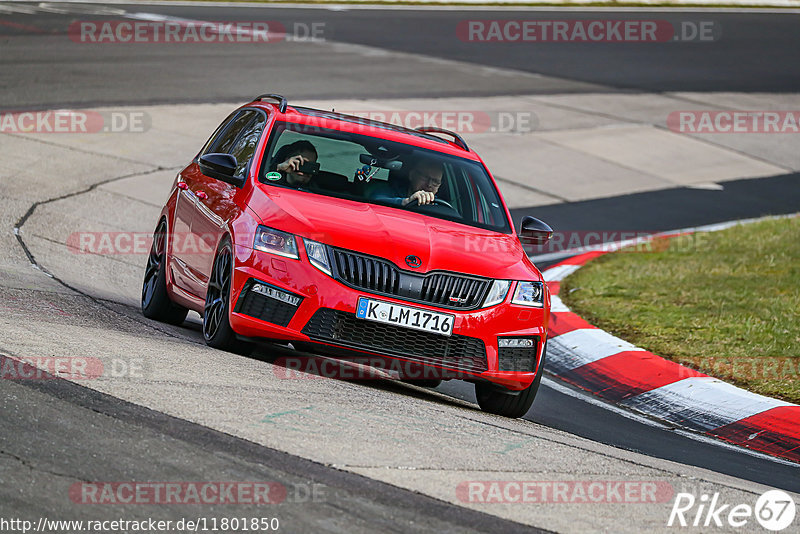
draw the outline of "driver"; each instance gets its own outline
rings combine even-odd
[[[426,205],[434,202],[436,194],[441,186],[443,174],[443,168],[441,163],[431,159],[419,159],[414,162],[408,173],[408,183],[393,184],[387,183],[372,194],[374,200],[404,207],[413,201],[417,201],[419,205]]]

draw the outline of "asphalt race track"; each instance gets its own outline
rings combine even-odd
[[[561,93],[593,91],[730,91],[793,93],[800,84],[800,75],[795,67],[799,58],[796,14],[685,12],[652,11],[648,18],[673,22],[711,22],[720,28],[712,41],[677,43],[538,43],[535,48],[513,43],[494,43],[483,46],[454,38],[460,20],[506,18],[557,19],[558,12],[517,12],[505,9],[498,18],[485,11],[441,10],[296,9],[239,7],[226,9],[200,6],[187,7],[113,4],[105,15],[96,9],[65,8],[66,13],[33,10],[33,16],[13,12],[3,16],[10,24],[0,27],[6,53],[2,59],[3,109],[22,107],[239,101],[246,95],[257,95],[266,87],[301,98],[470,96],[533,93]],[[432,83],[437,74],[420,71],[407,77],[390,61],[380,61],[380,54],[367,66],[328,56],[330,52],[302,43],[276,42],[266,53],[263,46],[244,46],[175,44],[168,46],[52,46],[67,24],[79,20],[117,20],[121,11],[134,14],[143,12],[192,20],[229,21],[278,21],[289,30],[297,24],[323,23],[328,41],[534,74],[519,81],[510,76],[483,76],[474,71]],[[638,19],[636,12],[617,12],[614,19]],[[572,13],[569,19],[592,19],[593,13]],[[301,62],[303,68],[285,69]]]
[[[135,304],[143,258],[97,258],[67,252],[64,242],[71,232],[102,229],[150,231],[175,172],[232,107],[262,92],[280,92],[293,100],[387,102],[473,102],[471,109],[508,104],[520,95],[569,114],[584,113],[584,95],[603,95],[642,106],[625,112],[646,114],[663,98],[675,98],[691,109],[704,109],[717,98],[739,99],[738,109],[800,109],[800,13],[759,11],[580,11],[276,7],[189,5],[0,2],[0,112],[65,108],[146,109],[154,127],[146,135],[34,136],[1,133],[0,186],[3,257],[0,261],[0,357],[87,356],[144,367],[94,381],[0,379],[0,519],[117,519],[280,518],[280,531],[295,532],[642,532],[667,532],[671,498],[652,504],[585,503],[479,504],[463,501],[456,488],[468,480],[649,481],[698,495],[720,493],[725,503],[751,503],[770,487],[800,494],[800,466],[697,437],[602,404],[561,382],[546,377],[531,411],[520,421],[480,413],[470,384],[452,381],[432,390],[389,381],[281,380],[277,359],[294,353],[285,347],[266,347],[247,358],[206,348],[194,313],[181,328],[144,320]],[[764,171],[740,171],[645,188],[632,182],[615,193],[566,175],[564,191],[528,177],[527,157],[487,135],[475,141],[486,161],[520,157],[520,169],[500,167],[498,179],[507,199],[521,190],[537,201],[510,203],[515,222],[531,213],[560,230],[665,230],[800,211],[800,163],[790,135],[753,141],[716,137],[691,140]],[[596,19],[663,19],[673,24],[711,22],[714,38],[703,42],[626,43],[470,43],[456,38],[458,22],[473,19]],[[288,29],[320,24],[325,40],[286,39],[266,46],[241,44],[93,44],[71,41],[66,30],[75,21],[154,20],[278,21]],[[287,490],[280,504],[91,505],[78,502],[75,487],[100,482],[272,481]],[[623,111],[591,111],[592,120],[612,131]],[[724,527],[706,531],[764,532],[753,519],[745,528]]]

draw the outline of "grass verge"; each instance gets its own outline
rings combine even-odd
[[[596,326],[654,353],[758,393],[800,404],[800,217],[764,221],[734,227],[723,231],[657,240],[650,244],[599,257],[562,282],[560,296],[571,309]]]

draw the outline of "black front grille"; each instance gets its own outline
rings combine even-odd
[[[487,280],[441,273],[432,273],[425,277],[422,286],[421,300],[432,304],[462,308],[473,308],[479,305],[489,284]]]
[[[498,370],[503,371],[528,372],[534,372],[536,364],[537,343],[535,342],[533,347],[501,347],[498,351]]]
[[[333,252],[335,263],[336,271],[341,280],[353,286],[375,292],[389,294],[398,294],[400,277],[397,268],[388,261],[340,250],[335,248]]]
[[[258,319],[284,327],[288,326],[297,309],[297,306],[251,291],[253,281],[249,280],[245,285],[234,309],[235,312],[250,316]]]
[[[303,333],[315,340],[374,352],[391,356],[396,356],[427,364],[476,373],[488,370],[483,340],[459,335],[443,336],[357,318],[354,314],[325,308],[317,311],[303,329]]]
[[[419,302],[441,307],[457,309],[470,309],[477,308],[483,300],[489,288],[491,281],[483,278],[458,274],[437,272],[425,274],[412,273],[398,268],[387,260],[340,249],[332,249],[334,278],[352,287],[374,293],[388,295],[415,302]]]

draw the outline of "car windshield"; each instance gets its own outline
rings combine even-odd
[[[314,193],[420,212],[430,216],[504,233],[510,233],[510,227],[497,190],[482,165],[477,162],[405,144],[365,135],[286,122],[277,122],[273,129],[258,178],[262,183],[277,187],[290,187]],[[435,193],[435,202],[424,205],[406,201],[418,189]],[[295,168],[302,164],[306,165],[304,169]]]

